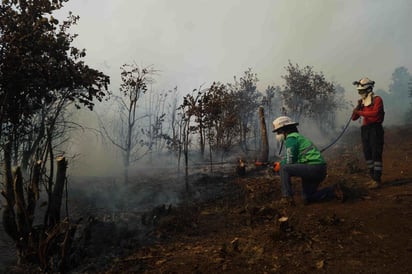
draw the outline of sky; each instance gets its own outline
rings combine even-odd
[[[168,90],[177,86],[181,93],[186,94],[201,86],[206,87],[214,81],[225,83],[232,82],[234,76],[240,77],[249,68],[259,76],[258,89],[263,92],[268,85],[283,85],[282,76],[289,61],[302,67],[311,65],[316,72],[322,72],[328,80],[337,82],[348,91],[356,92],[351,83],[365,76],[376,81],[375,87],[387,90],[393,70],[401,65],[412,70],[412,37],[410,29],[412,25],[412,0],[252,0],[70,0],[59,13],[59,17],[66,16],[69,10],[80,17],[79,24],[71,29],[79,35],[73,45],[87,50],[86,63],[110,76],[113,90],[119,89],[121,65],[135,63],[143,67],[150,66],[159,71],[154,86],[160,90]]]

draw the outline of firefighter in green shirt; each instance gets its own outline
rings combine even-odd
[[[284,157],[279,163],[275,164],[279,167],[279,171],[281,179],[282,203],[294,204],[293,194],[294,195],[291,183],[291,177],[300,177],[302,181],[302,191],[303,203],[306,204],[323,200],[336,198],[343,201],[343,193],[338,184],[320,189],[317,188],[325,178],[327,174],[327,165],[321,153],[311,141],[299,133],[297,127],[298,123],[286,116],[281,116],[273,121],[273,132],[275,132],[277,141],[285,143],[286,153]]]

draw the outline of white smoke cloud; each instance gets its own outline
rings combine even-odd
[[[202,85],[207,86],[214,81],[231,82],[234,75],[241,76],[250,66],[260,80],[258,87],[262,92],[269,85],[283,85],[282,77],[289,60],[295,64],[313,66],[314,70],[323,72],[328,79],[340,84],[346,89],[349,101],[356,102],[358,96],[351,82],[366,76],[376,81],[376,89],[388,89],[392,72],[399,66],[412,67],[412,55],[408,53],[412,47],[410,31],[412,19],[409,15],[412,5],[410,0],[388,1],[384,0],[342,1],[338,0],[332,1],[315,0],[309,1],[292,0],[276,1],[269,0],[249,1],[227,0],[173,0],[141,0],[137,1],[125,0],[70,0],[57,16],[64,17],[69,10],[80,17],[79,23],[72,30],[79,35],[74,45],[87,50],[86,60],[87,64],[108,74],[111,78],[111,90],[117,91],[120,81],[120,66],[125,63],[137,63],[143,66],[153,65],[159,72],[154,89],[167,90],[177,86],[183,95]],[[346,123],[346,112],[341,122]]]

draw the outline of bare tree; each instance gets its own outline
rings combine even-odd
[[[142,134],[142,127],[138,122],[144,118],[148,118],[148,114],[138,111],[138,103],[144,93],[145,94],[148,88],[148,84],[152,83],[155,70],[151,67],[142,68],[135,64],[130,65],[126,64],[121,67],[121,75],[122,83],[120,87],[121,96],[115,96],[114,98],[118,108],[119,117],[113,121],[110,133],[106,121],[100,120],[100,125],[103,130],[105,137],[108,138],[113,145],[120,149],[122,154],[124,170],[124,184],[129,184],[129,169],[131,164],[136,162],[147,154],[150,150],[150,144],[145,143]]]
[[[258,159],[262,162],[266,162],[268,161],[269,151],[269,145],[268,140],[267,131],[264,113],[265,113],[264,109],[261,105],[259,108],[259,115],[261,138],[261,144],[260,159]]]
[[[166,129],[164,128],[164,124],[166,117],[166,104],[168,96],[171,92],[156,92],[152,89],[151,92],[146,93],[144,97],[144,111],[146,115],[147,119],[147,125],[144,127],[142,127],[142,132],[146,137],[143,142],[149,149],[150,162],[154,161],[153,160],[153,154],[155,153],[159,154],[165,149],[167,138],[165,138],[166,134]]]
[[[186,183],[186,187],[188,187],[188,171],[189,153],[189,149],[191,142],[190,135],[197,130],[198,126],[190,124],[192,119],[198,111],[198,103],[202,93],[201,87],[198,89],[200,90],[194,89],[191,94],[187,94],[183,99],[183,103],[177,108],[182,112],[181,119],[181,144],[183,149],[185,172]],[[193,93],[198,92],[194,97]]]
[[[177,163],[178,173],[180,170],[180,166],[181,156],[183,148],[182,141],[183,143],[183,136],[184,112],[181,106],[178,106],[178,98],[177,96],[178,90],[176,86],[173,90],[169,91],[172,95],[172,99],[170,104],[168,106],[170,111],[167,116],[169,119],[168,123],[170,128],[167,133],[163,134],[163,137],[166,141],[166,145],[168,150],[175,154],[177,159]]]

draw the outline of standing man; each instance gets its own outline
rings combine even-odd
[[[367,78],[363,78],[358,81],[353,82],[361,98],[358,102],[358,104],[353,111],[352,118],[353,122],[363,116],[363,120],[361,128],[361,137],[364,157],[372,180],[367,186],[371,189],[375,189],[380,187],[381,183],[382,170],[383,166],[382,161],[382,157],[384,141],[384,131],[382,125],[385,115],[382,97],[374,95],[373,90],[375,82]]]
[[[318,187],[325,178],[327,174],[327,164],[320,152],[311,141],[299,133],[297,127],[298,123],[285,116],[277,117],[273,122],[273,130],[276,134],[276,139],[280,142],[285,142],[286,154],[280,163],[278,162],[275,163],[275,170],[279,169],[281,179],[282,203],[294,205],[293,193],[294,194],[291,183],[291,177],[300,177],[302,181],[302,195],[304,204],[320,201],[326,199],[337,198],[343,201],[343,194],[338,184],[333,186],[326,187],[318,190]]]

